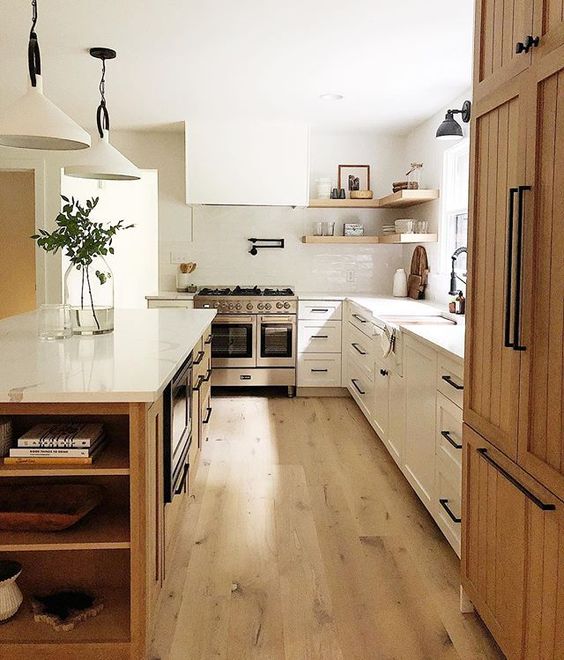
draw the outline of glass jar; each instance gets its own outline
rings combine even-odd
[[[69,338],[72,334],[72,326],[70,308],[68,305],[58,304],[42,304],[39,309],[38,326],[38,330],[39,338],[43,340],[55,340]]]
[[[70,305],[73,334],[78,335],[94,335],[112,332],[114,328],[114,288],[112,271],[103,256],[94,257],[90,265],[79,268],[73,264],[69,266],[65,274],[64,282],[65,304]]]
[[[407,188],[415,190],[421,188],[421,170],[424,164],[415,162],[411,164],[410,170],[406,173],[407,181]]]

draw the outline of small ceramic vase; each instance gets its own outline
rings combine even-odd
[[[21,575],[22,567],[20,563],[15,561],[0,561],[0,622],[6,621],[16,614],[23,600],[22,594],[15,580]]]

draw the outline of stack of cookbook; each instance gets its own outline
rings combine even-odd
[[[9,455],[3,460],[7,464],[40,464],[69,465],[91,464],[106,444],[106,440],[103,425],[98,423],[44,423],[36,425],[17,440],[17,446],[10,448]]]

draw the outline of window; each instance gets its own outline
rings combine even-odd
[[[442,196],[443,200],[443,209],[441,229],[441,272],[450,272],[452,263],[450,258],[456,249],[467,246],[468,195],[469,183],[469,139],[464,139],[446,151],[444,155]],[[455,269],[461,277],[466,273],[467,266],[466,253],[462,253],[456,260]]]

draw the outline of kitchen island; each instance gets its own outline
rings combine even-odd
[[[165,505],[163,458],[164,434],[163,394],[174,375],[192,353],[194,357],[192,411],[192,441],[186,463],[186,476],[196,467],[203,436],[202,425],[210,416],[211,322],[216,312],[208,310],[164,310],[117,311],[115,332],[97,337],[73,337],[64,341],[42,342],[37,337],[37,314],[29,313],[0,321],[0,416],[11,419],[14,439],[39,422],[102,422],[108,443],[91,465],[0,464],[0,487],[60,484],[89,484],[103,487],[103,501],[78,524],[59,532],[0,531],[0,560],[16,560],[24,567],[18,582],[25,599],[17,614],[0,628],[0,656],[16,659],[35,657],[45,660],[78,659],[139,660],[147,656],[147,642],[174,541],[175,529],[189,494],[181,492]],[[66,632],[58,632],[45,623],[34,622],[29,597],[68,587],[80,588],[93,594],[105,604],[101,613]],[[184,491],[189,490],[189,480],[184,478]]]

